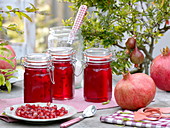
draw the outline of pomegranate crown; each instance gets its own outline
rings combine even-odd
[[[165,49],[164,47],[161,51],[162,55],[168,55],[169,52],[170,54],[170,50],[167,45]]]
[[[122,72],[123,78],[124,80],[129,79],[127,78],[131,75],[129,71],[126,73]]]

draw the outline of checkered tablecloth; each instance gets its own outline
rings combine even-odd
[[[170,128],[170,118],[162,118],[157,121],[153,121],[145,120],[146,119],[139,121],[134,121],[134,115],[132,111],[126,110],[120,110],[111,115],[107,116],[103,116],[100,118],[101,122],[110,123],[122,125],[132,126],[135,127],[150,128]]]

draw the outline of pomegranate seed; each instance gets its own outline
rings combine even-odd
[[[32,106],[29,104],[24,105],[27,107],[28,107]]]
[[[61,116],[65,115],[62,111],[59,116]]]
[[[65,108],[63,107],[60,108],[61,111],[65,111]]]
[[[59,117],[55,115],[54,118],[55,118]]]
[[[51,119],[55,117],[54,115],[50,115],[50,117]]]
[[[50,102],[46,104],[48,105],[43,107],[42,107],[38,104],[39,105],[34,105],[26,104],[25,106],[23,105],[17,108],[15,112],[17,116],[18,116],[31,119],[48,119],[57,118],[59,116],[63,116],[68,113],[68,109],[67,111],[64,107],[61,107],[59,110],[58,107],[55,105],[50,107],[51,103]],[[11,112],[13,108],[10,108]]]
[[[13,109],[14,111],[14,107],[10,107],[11,112]]]
[[[41,111],[39,115],[42,116],[45,114],[42,112]]]
[[[49,116],[51,114],[48,112],[47,111],[45,115]]]
[[[45,119],[45,116],[41,116],[40,119]]]
[[[65,110],[64,113],[67,114],[68,112],[68,110]]]
[[[56,109],[57,109],[57,105],[55,105],[51,108]]]
[[[47,106],[50,106],[52,104],[49,102],[48,101]]]

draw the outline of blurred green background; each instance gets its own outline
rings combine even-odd
[[[43,52],[47,47],[47,38],[49,33],[49,29],[50,27],[63,25],[62,20],[64,20],[68,19],[73,16],[73,11],[68,7],[72,4],[71,3],[58,0],[39,0],[37,1],[35,0],[35,7],[39,9],[39,11],[45,11],[47,14],[44,15],[36,14],[35,18],[36,28],[36,35],[35,48],[35,52]],[[13,31],[8,31],[8,35],[7,39],[9,40],[13,43],[24,42],[24,34],[19,34]],[[5,17],[4,24],[5,25],[7,26],[12,23],[16,23],[17,24],[19,29],[24,30],[24,22],[17,17],[9,17],[11,18]],[[1,36],[2,38],[2,35]]]

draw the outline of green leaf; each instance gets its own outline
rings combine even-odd
[[[4,57],[0,57],[0,60],[3,60],[7,62],[13,67],[15,66],[13,62],[10,60]]]
[[[11,71],[11,69],[0,69],[1,72],[6,72],[4,73]]]
[[[0,43],[1,41],[0,46],[5,46],[9,44],[9,41],[4,40],[0,39]]]
[[[6,80],[6,85],[8,92],[8,94],[11,90],[11,85],[10,81]]]
[[[31,22],[32,22],[32,19],[26,14],[22,12],[20,12],[21,15],[26,18]]]
[[[30,4],[35,11],[38,10],[31,2]]]
[[[10,59],[12,60],[16,58],[17,57],[11,57]]]
[[[132,113],[126,112],[120,112],[120,114],[130,114]]]
[[[8,80],[12,78],[19,78],[15,76],[9,76],[5,78]]]
[[[130,121],[130,119],[126,118],[122,118],[123,121]]]
[[[3,74],[0,74],[0,86],[4,85],[5,83],[5,78]]]
[[[50,15],[50,13],[46,11],[40,11],[39,14],[44,15]]]
[[[17,72],[17,70],[13,70],[8,72],[5,74],[5,76],[10,75],[16,72]]]
[[[10,10],[12,10],[12,6],[5,6]]]
[[[21,12],[15,12],[15,13],[22,21],[22,17]]]
[[[28,12],[35,12],[35,10],[29,7],[28,7],[24,9]]]
[[[24,9],[28,12],[36,12],[37,10],[40,10],[36,8],[33,4],[30,3],[31,7],[28,7]],[[32,7],[32,8],[31,8]]]
[[[4,113],[3,111],[2,115],[6,115],[5,111]]]
[[[3,55],[5,57],[9,57],[12,53],[13,52],[9,49],[2,47],[0,47],[0,55]]]
[[[21,34],[24,32],[22,31],[19,29],[18,29],[16,24],[11,24],[6,28],[9,30],[14,31]]]
[[[105,105],[110,103],[110,100],[107,101],[102,103],[102,105]]]
[[[17,25],[15,24],[11,24],[9,25],[8,25],[7,29],[15,30],[17,27]]]

